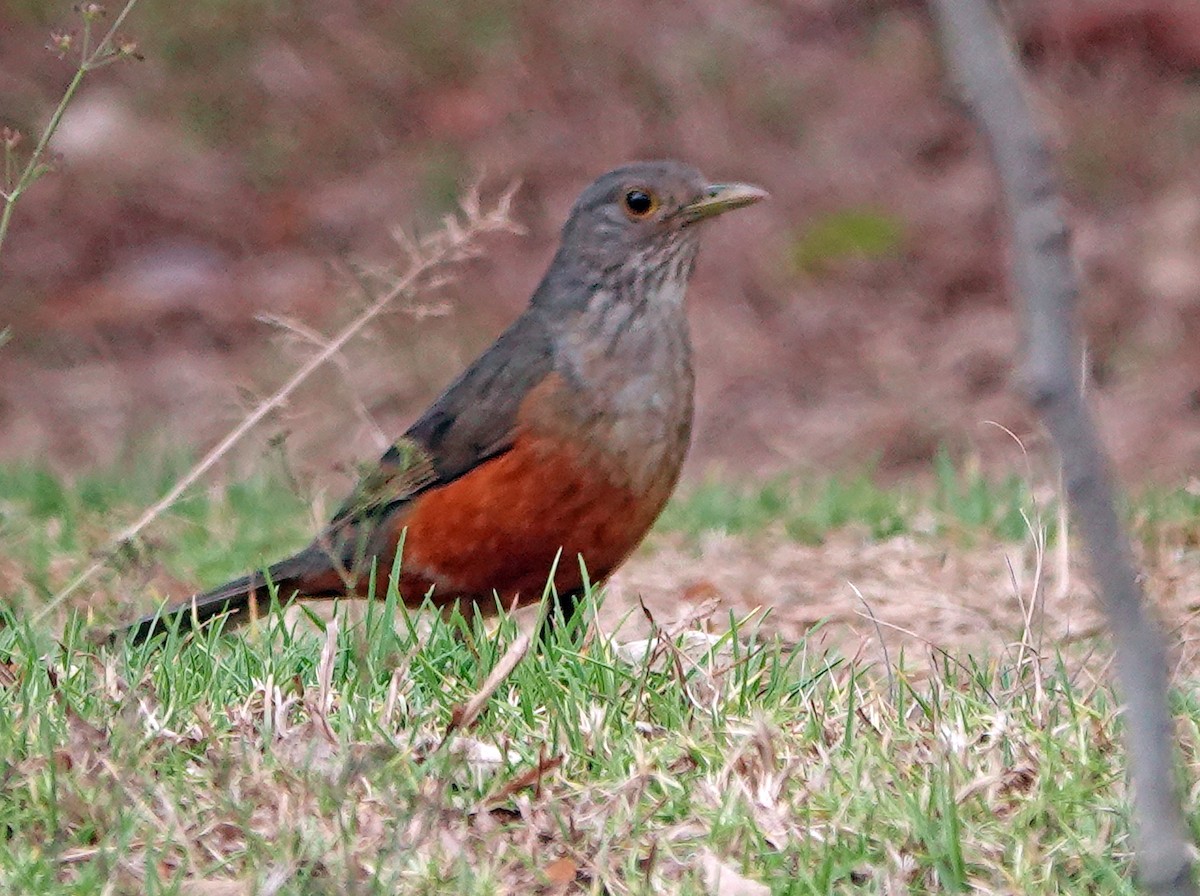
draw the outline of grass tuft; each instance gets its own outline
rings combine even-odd
[[[987,537],[1020,542],[1029,534],[1025,516],[1035,502],[1026,481],[1014,475],[993,481],[980,473],[963,471],[944,451],[936,456],[930,479],[882,487],[869,471],[854,475],[838,474],[821,478],[777,477],[766,482],[739,488],[718,480],[703,481],[676,498],[664,513],[658,528],[698,536],[713,530],[744,536],[779,527],[795,541],[818,544],[829,532],[851,526],[865,530],[873,540],[909,534],[972,538]],[[1052,507],[1042,507],[1041,516],[1053,521]]]

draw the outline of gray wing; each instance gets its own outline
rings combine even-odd
[[[334,528],[351,520],[379,517],[427,490],[455,480],[483,462],[508,450],[513,444],[520,405],[529,391],[546,377],[553,368],[552,340],[538,314],[528,311],[515,321],[479,359],[467,368],[364,476],[331,521]]]

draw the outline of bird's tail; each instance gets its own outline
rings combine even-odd
[[[273,565],[265,573],[259,572],[237,578],[209,591],[195,595],[173,606],[145,616],[130,624],[113,632],[109,639],[113,643],[127,640],[134,644],[141,643],[178,626],[182,628],[198,628],[218,616],[226,615],[226,625],[237,625],[249,620],[257,606],[264,607],[270,596],[268,581],[275,587],[279,601],[286,603],[297,597],[319,597],[325,595],[309,586],[315,567],[329,568],[328,553],[310,548]]]

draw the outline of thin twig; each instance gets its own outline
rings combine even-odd
[[[10,185],[6,178],[0,197],[3,201],[3,207],[0,211],[0,248],[2,248],[17,203],[23,194],[48,168],[43,160],[50,142],[87,73],[118,59],[137,56],[133,43],[114,49],[113,45],[118,31],[139,0],[128,0],[101,40],[93,47],[89,47],[92,24],[101,13],[92,3],[80,9],[83,20],[79,65],[60,99],[30,156],[14,184]],[[7,166],[11,152],[15,152],[16,140],[5,148]]]
[[[389,439],[372,415],[353,386],[350,363],[342,353],[338,352],[330,356],[330,363],[340,372],[347,398],[361,422],[370,433],[377,451],[382,451],[389,445]],[[259,321],[289,333],[319,350],[324,350],[330,341],[327,337],[302,322],[286,316],[265,313],[255,316]]]
[[[890,658],[887,644],[883,634],[881,625],[871,606],[856,584],[848,581],[848,585],[865,608],[866,612],[876,631],[887,673],[889,692],[894,698],[899,693],[896,689],[896,679]]]
[[[499,660],[483,684],[465,703],[455,707],[442,742],[443,746],[456,731],[469,729],[475,722],[497,689],[508,677],[528,652],[532,642],[531,636],[527,633],[520,633]]]

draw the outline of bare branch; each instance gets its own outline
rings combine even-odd
[[[330,356],[330,362],[340,373],[347,399],[362,423],[370,434],[376,451],[382,451],[389,445],[389,439],[353,387],[353,377],[350,363],[342,353],[338,352]],[[328,345],[328,338],[298,320],[282,315],[263,313],[255,316],[259,321],[277,328],[297,337],[309,346],[322,350]]]
[[[1177,789],[1164,641],[1145,611],[1129,539],[1116,513],[1107,459],[1075,376],[1080,355],[1074,315],[1078,285],[1047,146],[1033,122],[1017,63],[986,0],[932,0],[931,6],[941,32],[947,61],[986,140],[1000,177],[1013,242],[1012,273],[1023,314],[1025,349],[1020,384],[1059,448],[1068,503],[1083,540],[1115,645],[1115,674],[1125,702],[1124,716],[1134,804],[1136,858],[1141,886],[1151,894],[1197,894],[1191,867],[1191,847]]]
[[[20,136],[5,127],[3,137],[4,171],[0,200],[0,248],[4,243],[16,204],[26,190],[50,169],[46,161],[49,146],[86,75],[90,72],[121,59],[140,59],[135,43],[118,38],[118,31],[139,0],[128,0],[97,44],[92,42],[94,28],[103,14],[102,8],[93,2],[75,7],[82,18],[82,32],[78,48],[79,58],[77,69],[58,102],[29,157],[23,166],[17,166],[14,154]],[[63,31],[52,35],[51,48],[63,54],[75,50],[75,39]],[[511,201],[511,193],[506,197]]]
[[[444,745],[456,731],[469,729],[475,722],[497,689],[508,677],[527,653],[532,642],[529,633],[520,633],[497,663],[479,690],[464,704],[458,705],[454,709],[442,743]]]

